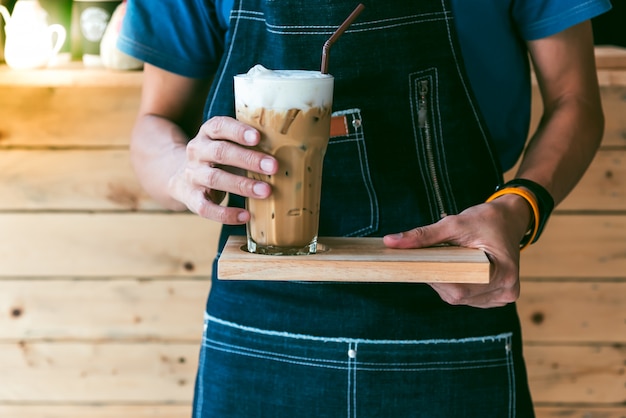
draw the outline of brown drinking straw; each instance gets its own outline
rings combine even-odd
[[[360,3],[355,9],[324,44],[322,52],[321,74],[328,74],[328,57],[330,48],[334,43],[343,33],[362,11],[365,6]]]

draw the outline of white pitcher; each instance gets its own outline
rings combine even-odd
[[[5,21],[5,60],[8,66],[15,69],[32,69],[44,67],[56,56],[63,45],[67,35],[65,28],[60,24],[48,25],[46,12],[37,0],[18,0],[14,7],[12,17],[5,6],[0,5],[0,11]]]

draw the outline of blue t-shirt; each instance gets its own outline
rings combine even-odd
[[[527,53],[524,42],[549,36],[603,13],[611,8],[609,0],[452,0],[452,7],[464,61],[471,84],[496,146],[504,169],[512,167],[518,159],[527,137],[530,113],[529,75]],[[229,16],[235,0],[130,0],[118,46],[123,51],[150,64],[181,75],[196,78],[210,78],[218,67],[223,51]]]

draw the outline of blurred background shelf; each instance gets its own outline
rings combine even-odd
[[[87,68],[80,62],[72,62],[61,66],[35,70],[15,70],[10,68],[5,64],[0,65],[0,86],[60,87],[83,86],[139,87],[143,79],[143,71],[117,71],[100,68]]]

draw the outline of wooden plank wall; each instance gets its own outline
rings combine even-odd
[[[219,225],[188,214],[174,214],[162,210],[140,190],[128,162],[128,137],[139,99],[141,74],[51,70],[17,75],[0,67],[0,417],[18,418],[180,418],[189,416],[204,307]],[[579,187],[557,210],[541,242],[523,254],[523,285],[519,306],[526,340],[525,351],[538,417],[621,418],[626,417],[626,85],[626,71],[602,72],[602,90],[607,118],[607,130],[601,150]]]
[[[531,389],[539,417],[626,418],[626,137],[626,63],[624,50],[598,50],[599,77],[606,121],[605,133],[601,147],[590,168],[574,191],[556,210],[541,240],[522,254],[522,293],[519,303]],[[533,107],[534,120],[536,124],[541,107],[535,93]]]
[[[129,165],[128,146],[129,134],[139,101],[141,74],[100,72],[78,70],[31,73],[0,72],[0,285],[0,418],[36,418],[190,417],[190,407],[206,296],[219,225],[191,215],[166,213],[144,194],[137,183]]]

